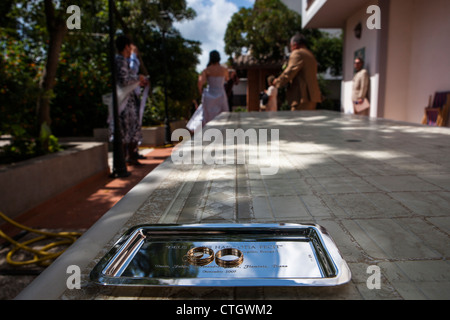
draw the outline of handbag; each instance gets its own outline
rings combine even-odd
[[[370,108],[370,103],[367,98],[365,98],[362,103],[360,103],[354,102],[354,109],[356,113],[359,113],[364,111]]]

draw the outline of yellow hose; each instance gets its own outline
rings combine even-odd
[[[51,249],[60,246],[68,246],[74,243],[81,235],[81,233],[73,232],[64,232],[54,233],[37,230],[24,226],[12,220],[0,211],[0,218],[13,225],[21,229],[40,235],[40,236],[30,240],[21,243],[16,241],[7,235],[0,229],[0,237],[4,239],[16,247],[7,253],[6,260],[8,264],[15,266],[20,266],[32,264],[37,264],[43,266],[48,266],[55,259],[63,253],[66,249],[56,252],[47,252]],[[31,253],[35,256],[29,260],[21,261],[13,260],[14,254],[20,250],[24,250]],[[60,238],[65,240],[56,241],[48,244],[37,250],[30,247],[28,245],[52,238]]]

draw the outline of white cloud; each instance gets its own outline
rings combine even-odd
[[[227,57],[224,51],[225,44],[224,37],[227,26],[233,14],[239,10],[242,6],[248,7],[253,5],[254,0],[187,0],[187,4],[196,11],[197,15],[195,19],[181,23],[177,23],[173,26],[178,29],[184,38],[201,42],[202,55],[199,58],[200,62],[197,68],[199,72],[205,68],[209,59],[209,52],[213,50],[219,51],[222,63],[226,61]]]

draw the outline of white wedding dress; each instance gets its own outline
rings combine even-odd
[[[229,111],[227,98],[224,86],[225,78],[221,76],[211,76],[207,78],[208,85],[203,92],[201,105],[197,109],[193,116],[191,118],[187,125],[187,128],[192,131],[194,131],[202,125],[204,127],[208,122],[212,120],[221,113]]]

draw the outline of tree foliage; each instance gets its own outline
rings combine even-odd
[[[48,98],[52,132],[58,136],[87,136],[92,134],[92,129],[98,127],[106,127],[107,108],[102,102],[102,95],[111,91],[110,80],[108,10],[108,0],[91,1],[37,0],[33,1],[17,0],[5,0],[0,3],[0,87],[0,134],[7,134],[34,137],[39,136],[38,106],[40,97]],[[167,57],[168,65],[167,91],[170,97],[169,114],[171,118],[188,117],[192,102],[197,96],[195,85],[197,75],[195,69],[200,51],[199,43],[183,39],[178,31],[173,28],[171,22],[194,18],[195,12],[188,7],[185,0],[135,0],[131,1],[115,0],[115,26],[117,34],[129,32],[140,51],[143,64],[151,78],[152,89],[159,93],[164,83],[163,57]],[[53,4],[53,18],[66,21],[70,15],[66,11],[68,4],[77,4],[81,10],[81,29],[68,30],[64,35],[57,58],[57,67],[52,88],[42,90],[43,79],[48,69],[46,65],[52,39],[45,4]],[[164,120],[156,117],[163,112],[157,109],[152,116],[146,116],[146,124],[157,124]],[[161,94],[153,94],[147,106],[160,109]],[[162,54],[162,27],[165,31],[166,55]]]
[[[254,8],[241,8],[240,11],[233,15],[225,33],[225,52],[231,56],[238,56],[242,54],[250,53],[256,59],[263,61],[271,60],[278,61],[284,57],[284,49],[290,38],[299,28],[301,24],[301,17],[295,12],[289,9],[279,0],[263,0],[255,2]]]
[[[324,72],[329,69],[336,75],[341,73],[342,67],[342,39],[332,37],[327,34],[316,29],[302,29],[301,16],[297,13],[289,9],[279,0],[260,0],[255,2],[254,8],[241,8],[238,12],[233,15],[231,20],[228,25],[225,36],[225,52],[233,58],[236,58],[244,54],[249,54],[261,62],[282,61],[285,57],[285,52],[293,35],[297,33],[303,33],[309,41],[308,46],[315,55],[319,63],[319,72]]]

